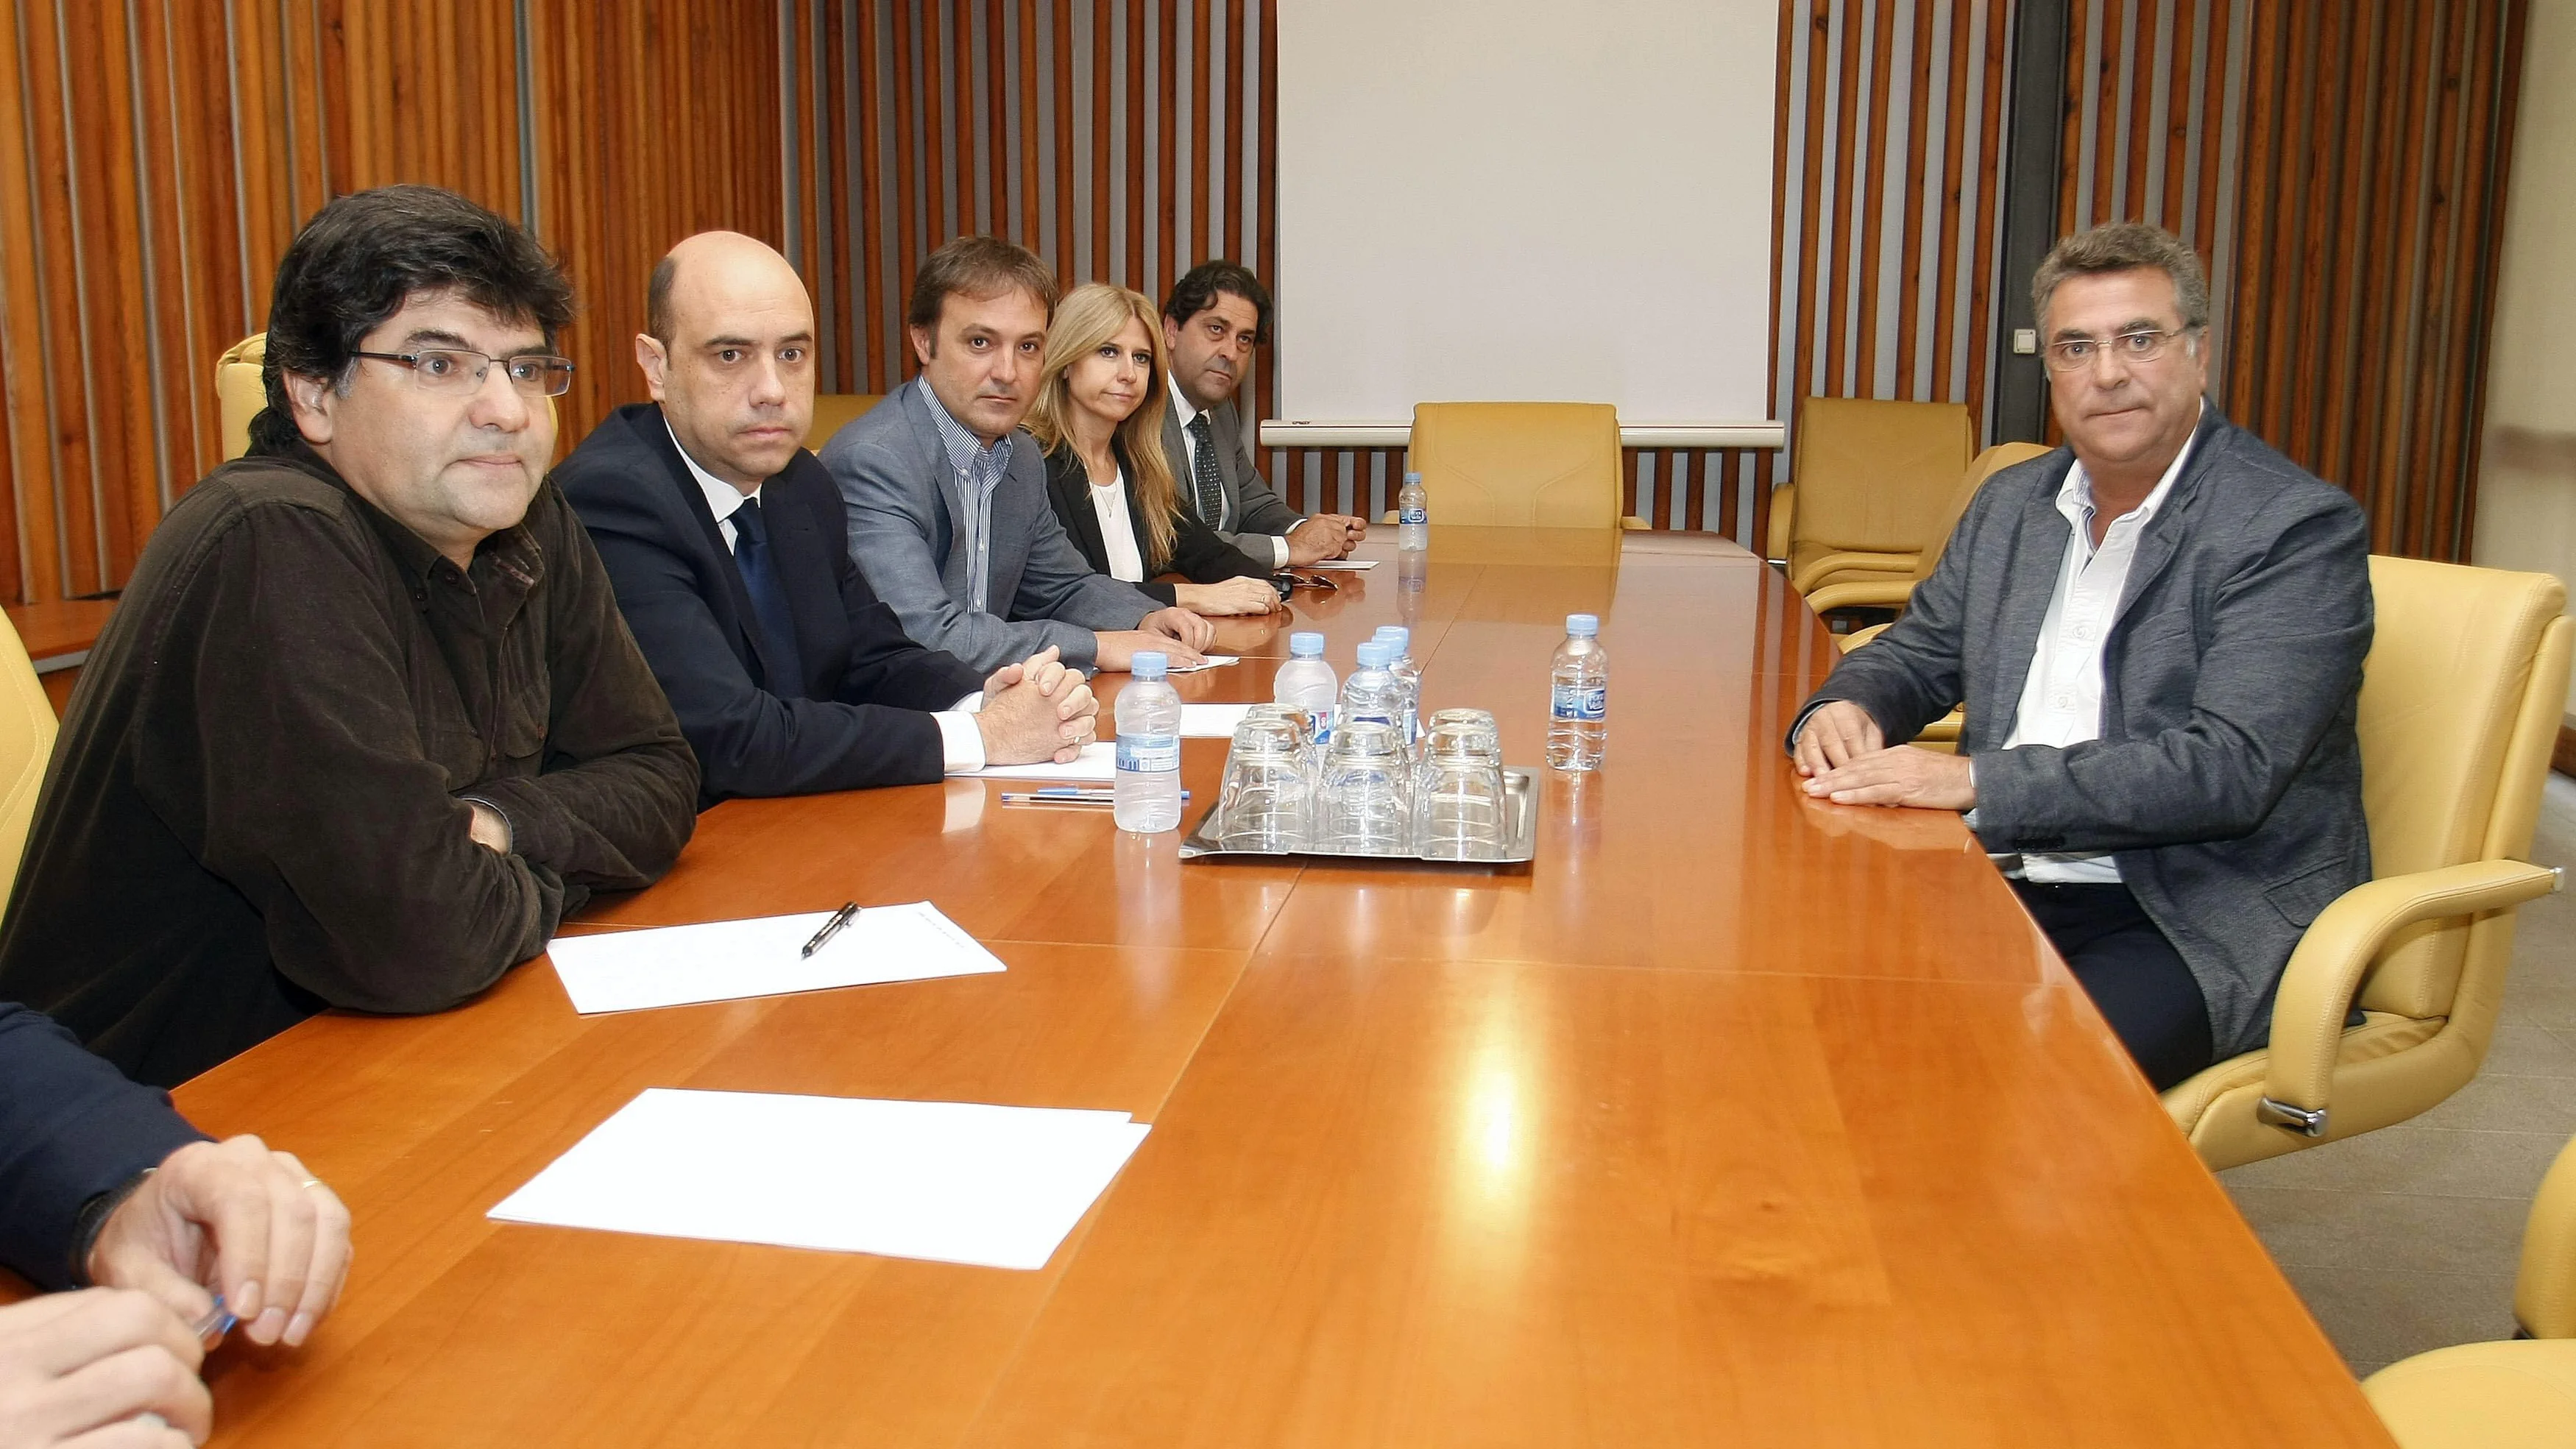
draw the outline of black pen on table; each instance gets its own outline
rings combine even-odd
[[[852,901],[839,908],[802,948],[800,956],[808,959],[855,917],[861,909],[857,902]]]

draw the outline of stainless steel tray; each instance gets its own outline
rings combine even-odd
[[[1502,854],[1492,858],[1468,861],[1428,858],[1415,855],[1377,855],[1317,849],[1277,852],[1230,849],[1222,845],[1211,830],[1219,802],[1211,804],[1181,843],[1178,854],[1185,860],[1207,857],[1236,858],[1309,858],[1340,859],[1409,865],[1460,866],[1510,865],[1529,862],[1534,856],[1539,787],[1533,770],[1505,767],[1504,776],[1509,836]]]

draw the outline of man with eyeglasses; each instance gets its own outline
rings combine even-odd
[[[1838,804],[1962,810],[2022,900],[2157,1089],[2264,1042],[2278,980],[2300,935],[2325,905],[2371,876],[2355,710],[2373,625],[2366,519],[2356,503],[2229,422],[2204,400],[2209,292],[2198,260],[2181,240],[2152,226],[2120,222],[2060,241],[2033,280],[2055,414],[2068,446],[2000,473],[1980,491],[1900,621],[1845,657],[1800,715],[1789,745],[1809,795]],[[1955,756],[1906,745],[1923,726],[1964,702],[1966,722]]]
[[[138,1081],[172,1086],[328,1006],[404,1014],[456,1006],[543,950],[559,921],[594,889],[642,887],[667,869],[692,830],[699,772],[671,711],[620,618],[605,571],[572,511],[543,479],[571,366],[553,348],[574,307],[570,287],[538,243],[497,215],[438,188],[397,185],[331,201],[296,236],[276,274],[264,370],[268,406],[252,422],[250,451],[189,490],[154,533],[73,694],[0,939],[0,996],[42,1008]]]

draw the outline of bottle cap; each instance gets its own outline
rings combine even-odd
[[[1131,656],[1131,673],[1136,679],[1159,680],[1167,677],[1168,655],[1161,651],[1140,651]]]
[[[1300,631],[1292,634],[1289,640],[1293,658],[1321,658],[1325,650],[1325,637],[1319,632]]]
[[[1570,637],[1596,637],[1600,626],[1597,616],[1586,613],[1569,614],[1566,623],[1566,631]]]
[[[1382,625],[1377,628],[1374,638],[1394,645],[1393,658],[1404,658],[1409,647],[1409,628],[1401,625]]]
[[[1373,639],[1360,644],[1357,649],[1357,659],[1360,667],[1384,669],[1391,661],[1390,647],[1386,641]]]
[[[1421,484],[1423,474],[1417,471],[1408,471],[1403,474],[1403,483],[1407,486]]]

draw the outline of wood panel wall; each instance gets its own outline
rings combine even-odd
[[[220,460],[211,364],[222,348],[262,326],[274,267],[297,227],[329,196],[397,180],[443,184],[536,228],[563,256],[587,308],[566,347],[583,366],[561,416],[567,445],[610,403],[637,393],[627,337],[641,324],[643,271],[673,236],[719,222],[780,237],[777,0],[140,0],[108,5],[9,0],[0,39],[0,283],[0,483],[14,528],[0,528],[0,597],[30,602],[104,594],[122,585],[150,529],[176,495]]]
[[[2060,231],[2117,219],[2147,220],[2178,231],[2212,264],[2213,395],[2230,416],[2315,473],[2352,491],[2370,512],[2377,550],[2457,561],[2468,558],[2486,344],[2520,61],[2524,0],[2368,0],[2348,5],[2263,5],[2244,0],[2076,0],[2071,6]]]

